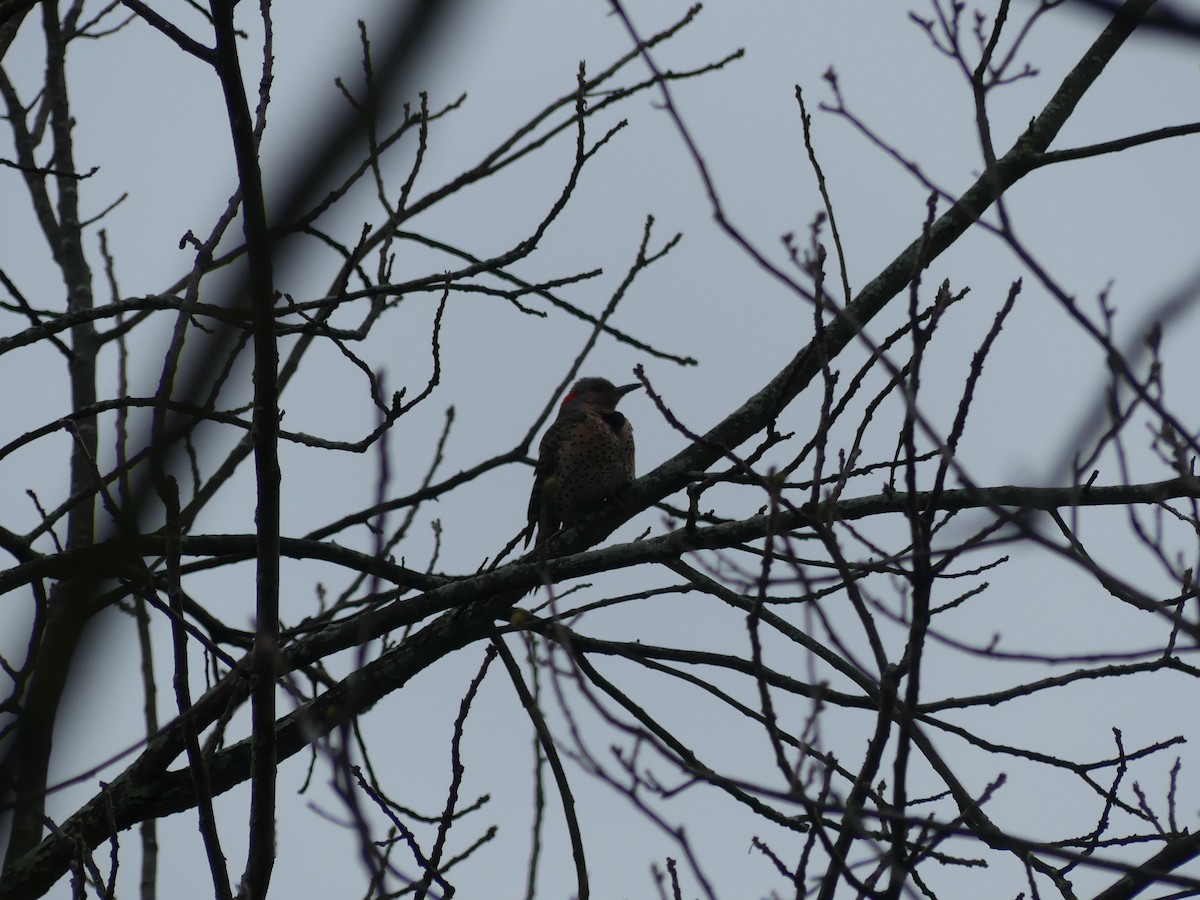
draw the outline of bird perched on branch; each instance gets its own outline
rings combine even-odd
[[[571,524],[591,508],[620,490],[634,479],[634,444],[632,427],[624,415],[615,409],[623,395],[638,388],[640,383],[617,387],[604,378],[588,377],[577,381],[562,400],[558,415],[541,440],[528,512],[527,546],[535,524],[538,531],[536,545],[540,546],[566,522]]]

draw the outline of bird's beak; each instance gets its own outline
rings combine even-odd
[[[641,383],[635,383],[615,388],[619,398],[632,391],[642,387]]]

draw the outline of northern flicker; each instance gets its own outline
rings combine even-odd
[[[529,529],[525,542],[527,546],[535,523],[538,531],[537,542],[539,546],[566,522],[572,522],[634,479],[634,443],[632,427],[624,415],[615,409],[623,395],[641,386],[634,384],[617,387],[604,378],[588,377],[577,380],[562,401],[558,415],[541,440],[528,512]]]

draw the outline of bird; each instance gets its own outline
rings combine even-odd
[[[558,415],[541,439],[528,510],[528,525],[524,536],[527,547],[535,525],[538,531],[535,547],[539,547],[566,522],[573,523],[591,508],[618,492],[633,480],[635,471],[633,428],[627,418],[615,409],[622,396],[642,386],[636,383],[617,387],[605,378],[585,377],[576,381],[561,402]]]

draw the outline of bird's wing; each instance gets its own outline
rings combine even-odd
[[[527,512],[527,521],[531,527],[538,522],[540,515],[543,489],[547,480],[557,473],[556,442],[552,436],[555,429],[553,424],[543,437],[539,446],[539,453],[534,472],[534,479]]]

